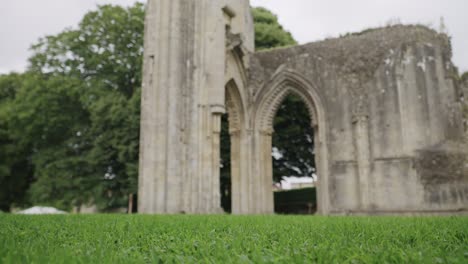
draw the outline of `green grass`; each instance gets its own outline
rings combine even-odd
[[[468,263],[468,217],[322,217],[300,216],[141,216],[107,215],[27,216],[2,214],[0,218],[0,263],[181,263],[378,263]]]

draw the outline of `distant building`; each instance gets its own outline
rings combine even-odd
[[[286,190],[299,189],[313,187],[315,187],[317,179],[317,175],[315,174],[314,173],[312,177],[306,177],[286,176],[282,177],[282,179],[280,183],[275,184],[274,189],[276,191]]]

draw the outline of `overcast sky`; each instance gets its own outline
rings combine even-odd
[[[439,29],[441,16],[452,38],[455,65],[459,67],[461,71],[468,71],[468,0],[286,0],[251,0],[252,6],[264,6],[271,10],[278,15],[280,22],[301,44],[330,37],[335,37],[348,32],[360,31],[366,28],[386,25],[390,21],[400,21],[404,23],[421,23]],[[0,11],[0,73],[24,70],[27,64],[27,59],[30,54],[28,50],[31,44],[37,41],[39,37],[58,33],[68,27],[75,27],[86,12],[96,8],[97,4],[111,3],[125,5],[130,5],[138,0],[2,0]]]

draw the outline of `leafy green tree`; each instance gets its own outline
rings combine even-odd
[[[75,183],[87,174],[78,172],[88,167],[75,165],[79,162],[83,163],[83,139],[76,136],[76,132],[88,126],[88,114],[81,104],[80,98],[81,84],[80,80],[65,76],[56,76],[33,73],[29,72],[27,81],[24,81],[15,99],[12,110],[15,114],[11,116],[11,133],[21,136],[20,144],[28,146],[31,150],[31,160],[34,167],[34,180],[29,191],[31,201],[35,203],[55,205],[60,208],[69,208],[74,200],[68,197],[86,197],[86,193]]]
[[[49,204],[65,209],[91,202],[103,209],[115,207],[125,206],[129,194],[137,192],[137,177],[141,71],[143,46],[144,6],[138,3],[129,8],[107,5],[85,15],[78,29],[68,29],[59,34],[41,39],[37,44],[33,45],[33,55],[30,59],[29,74],[34,77],[30,82],[23,84],[14,104],[16,114],[13,122],[15,131],[31,146],[33,153],[31,160],[34,165],[34,181],[29,191],[30,198],[34,203]]]
[[[461,76],[461,80],[465,82],[467,82],[468,80],[468,71],[466,72],[464,72]]]
[[[12,204],[20,206],[26,204],[26,192],[32,179],[32,164],[30,158],[31,155],[29,146],[21,143],[21,138],[16,134],[12,132],[11,125],[11,118],[14,113],[12,108],[14,100],[19,89],[28,76],[14,73],[0,76],[0,210],[5,211],[9,211]]]
[[[262,7],[255,7],[257,8],[252,8],[252,12],[254,20],[255,34],[255,45],[257,50],[269,49],[292,45],[297,44],[291,34],[287,31],[283,29],[278,20],[277,16],[270,11]]]
[[[276,115],[274,121],[274,133],[272,139],[272,143],[275,154],[273,156],[273,176],[275,181],[280,181],[283,176],[311,176],[315,171],[314,138],[314,132],[311,126],[311,120],[306,105],[298,95],[290,94],[285,98]]]

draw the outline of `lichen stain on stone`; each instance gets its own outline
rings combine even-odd
[[[442,184],[456,182],[463,182],[468,183],[468,150],[467,146],[458,143],[446,142],[447,143],[430,148],[418,151],[418,153],[415,159],[415,167],[422,183],[426,186],[429,185]]]

